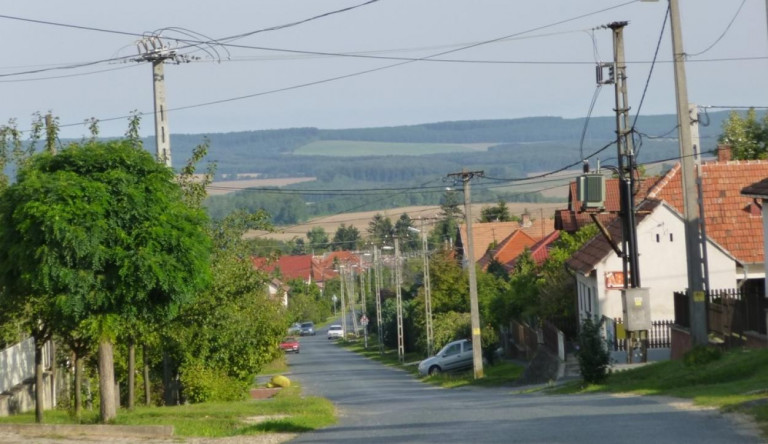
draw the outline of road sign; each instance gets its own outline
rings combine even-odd
[[[363,315],[360,320],[361,325],[364,327],[368,325],[369,320],[367,316],[365,315]]]

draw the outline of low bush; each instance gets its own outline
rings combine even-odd
[[[588,318],[582,322],[578,338],[578,348],[577,355],[582,378],[587,383],[596,384],[604,381],[609,375],[608,369],[610,362],[610,356],[605,339],[601,335],[600,329],[603,321],[596,322]]]
[[[722,356],[722,352],[719,348],[705,346],[701,345],[697,345],[687,352],[684,356],[683,361],[685,365],[689,367],[706,365],[707,364],[719,360]]]
[[[248,384],[231,377],[227,375],[224,371],[207,367],[199,363],[195,363],[185,366],[181,370],[181,381],[184,399],[192,403],[198,403],[214,401],[232,401],[245,399]]]

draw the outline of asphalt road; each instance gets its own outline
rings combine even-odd
[[[303,385],[305,393],[329,398],[337,407],[340,421],[335,426],[301,435],[291,442],[300,443],[550,443],[710,443],[762,443],[751,428],[713,410],[690,409],[680,400],[667,398],[608,395],[562,395],[520,394],[518,390],[506,388],[479,388],[441,389],[421,382],[406,372],[390,368],[343,349],[327,339],[324,328],[315,337],[301,337],[301,353],[289,357],[289,375]]]

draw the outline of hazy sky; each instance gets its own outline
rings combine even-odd
[[[206,45],[208,54],[180,46],[179,53],[202,57],[201,61],[165,67],[168,108],[173,109],[246,96],[254,97],[174,111],[168,118],[172,133],[222,132],[307,126],[334,128],[400,125],[452,120],[516,118],[530,116],[586,117],[595,88],[594,62],[612,60],[611,31],[597,28],[613,21],[630,21],[625,30],[630,104],[637,110],[661,30],[668,2],[605,0],[379,0],[358,8],[281,29],[256,33],[221,45]],[[182,28],[163,32],[166,39],[214,40],[305,20],[328,12],[367,3],[363,0],[174,1],[35,0],[2,3],[0,15],[104,30],[78,29],[0,17],[0,37],[4,43],[0,65],[0,123],[16,117],[22,130],[28,128],[33,111],[53,112],[64,126],[62,136],[77,137],[85,134],[84,118],[119,119],[101,124],[102,135],[121,135],[126,129],[125,117],[131,110],[152,113],[152,81],[150,64],[122,60],[34,73],[25,72],[135,56],[138,36],[165,28]],[[690,102],[714,106],[768,106],[768,38],[765,0],[680,0]],[[670,34],[668,23],[641,114],[675,113]],[[614,101],[612,86],[604,86],[592,115],[611,115]],[[463,62],[425,61],[345,57],[338,54],[357,54],[382,57],[417,58],[473,46],[436,57]],[[142,134],[153,134],[152,116],[145,114]],[[337,54],[331,55],[306,54],[301,51]]]

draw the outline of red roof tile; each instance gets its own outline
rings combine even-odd
[[[500,242],[504,240],[513,233],[518,230],[523,232],[535,241],[538,241],[554,231],[554,220],[547,218],[532,220],[529,226],[524,226],[519,222],[505,222],[473,223],[472,227],[473,231],[474,262],[479,261],[489,249],[498,246]],[[467,239],[466,232],[466,225],[462,224],[459,228],[459,237],[457,240],[457,250],[461,250]]]

